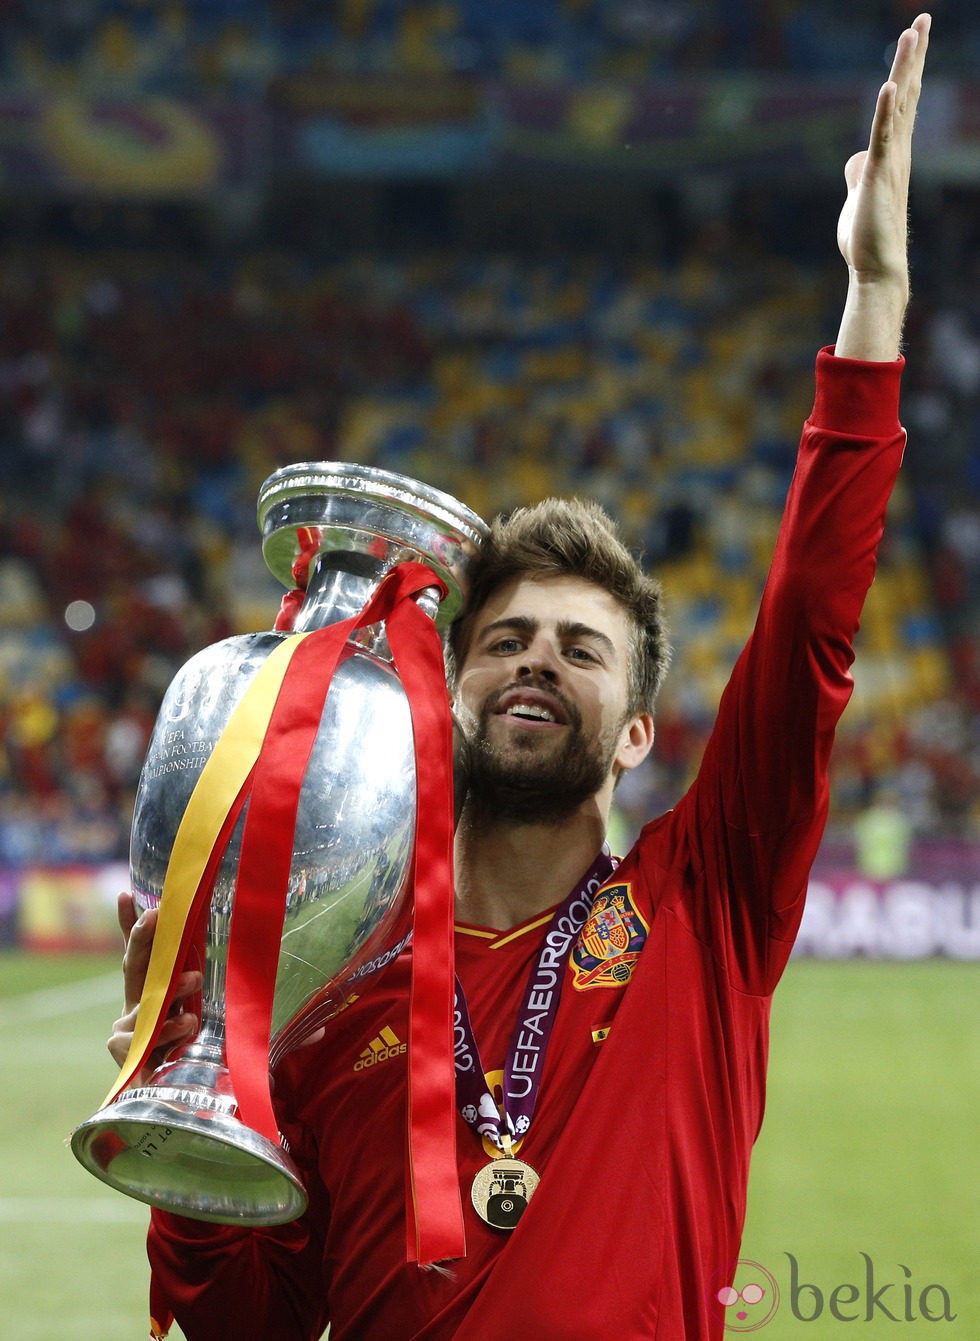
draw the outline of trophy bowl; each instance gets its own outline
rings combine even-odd
[[[443,492],[388,471],[344,463],[320,462],[291,465],[270,476],[259,493],[258,516],[266,564],[287,587],[298,564],[310,563],[305,597],[292,631],[236,635],[199,652],[179,671],[163,699],[143,768],[135,804],[131,843],[131,884],[138,911],[159,907],[175,837],[205,763],[250,684],[281,640],[358,614],[390,569],[411,559],[426,564],[446,587],[426,589],[418,603],[443,630],[461,609],[468,567],[487,531],[481,519]],[[359,989],[407,943],[411,917],[410,871],[416,818],[415,743],[409,706],[381,623],[359,631],[347,643],[331,682],[300,794],[287,888],[268,892],[284,909],[270,1033],[269,1068],[345,1006],[354,981]],[[133,1084],[72,1132],[72,1152],[94,1176],[139,1201],[198,1220],[268,1226],[295,1219],[306,1207],[306,1191],[282,1141],[275,1142],[243,1123],[225,1053],[227,960],[246,805],[221,857],[207,911],[207,928],[181,967],[203,969],[200,1030],[195,1040],[171,1053],[144,1083]],[[458,729],[453,731],[457,816],[465,783],[465,745]]]

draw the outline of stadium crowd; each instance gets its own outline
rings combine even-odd
[[[640,79],[664,73],[769,71],[831,74],[880,69],[896,33],[918,10],[909,0],[885,0],[849,7],[832,0],[696,0],[492,0],[268,0],[0,0],[0,77],[24,87],[181,92],[186,90],[250,94],[270,88],[283,77],[348,73],[418,76],[471,76],[528,79]],[[980,54],[980,40],[970,0],[933,0],[938,35],[934,52],[937,73],[973,74]]]
[[[678,212],[664,247],[643,257],[472,250],[465,238],[440,238],[438,246],[330,258],[259,232],[223,245],[182,238],[165,211],[145,210],[139,237],[112,240],[96,204],[19,229],[0,224],[0,866],[125,856],[134,788],[159,698],[180,663],[200,647],[232,632],[270,626],[279,598],[261,560],[253,510],[260,482],[284,462],[351,458],[411,474],[452,492],[484,515],[554,492],[598,497],[666,581],[678,666],[661,699],[654,759],[617,797],[627,825],[675,801],[693,772],[730,666],[751,626],[812,385],[813,352],[832,337],[841,279],[838,260],[771,248],[768,239],[790,234],[768,200],[749,227],[716,211],[694,223]],[[772,0],[748,7],[725,0],[541,0],[537,3],[252,0],[0,0],[0,80],[6,88],[274,93],[277,79],[342,70],[519,78],[645,78],[660,72],[877,70],[887,38],[915,10],[903,0],[846,10],[825,0]],[[831,833],[845,833],[884,781],[917,831],[978,837],[980,761],[980,237],[968,197],[957,255],[917,254],[903,415],[913,437],[862,630],[855,699],[836,752]],[[964,0],[937,0],[939,69],[974,68],[979,31]]]
[[[134,787],[160,695],[184,658],[231,631],[270,626],[279,598],[262,566],[253,510],[259,483],[280,464],[301,459],[356,459],[436,482],[484,514],[556,491],[594,496],[622,518],[630,540],[664,577],[679,661],[660,703],[655,761],[620,799],[627,820],[674,802],[694,767],[730,666],[751,624],[812,383],[812,353],[825,340],[836,281],[820,268],[745,255],[734,239],[690,239],[673,264],[443,254],[330,262],[267,248],[197,257],[174,250],[67,249],[49,242],[9,248],[0,283],[0,469],[4,502],[0,523],[0,863],[124,856]],[[835,768],[834,824],[847,825],[885,779],[919,827],[975,836],[980,706],[976,604],[980,525],[976,496],[980,434],[980,308],[932,306],[920,295],[913,313],[906,417],[914,437],[862,631],[855,705],[846,719]]]

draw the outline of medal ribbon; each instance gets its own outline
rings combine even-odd
[[[549,1041],[558,1010],[565,968],[576,938],[589,917],[595,895],[618,865],[604,848],[589,871],[556,910],[528,979],[505,1062],[503,1084],[503,1112],[490,1094],[461,983],[456,979],[454,1012],[456,1035],[455,1058],[457,1104],[465,1122],[506,1154],[512,1140],[523,1138],[529,1129],[537,1100]]]

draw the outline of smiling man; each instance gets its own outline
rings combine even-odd
[[[330,1324],[332,1341],[488,1341],[503,1334],[547,1341],[721,1341],[725,1324],[723,1296],[739,1254],[751,1149],[762,1123],[770,998],[790,954],[828,804],[828,762],[836,724],[851,694],[852,645],[906,438],[898,420],[901,327],[908,298],[906,219],[912,128],[930,26],[923,15],[900,38],[890,79],[880,91],[868,149],[846,165],[848,193],[837,234],[850,282],[836,347],[819,353],[815,395],[756,627],[733,672],[696,780],[674,810],[652,820],[620,863],[602,846],[616,777],[641,762],[653,743],[653,701],[668,658],[658,595],[595,506],[553,501],[497,522],[477,566],[468,610],[452,631],[450,669],[457,713],[474,747],[473,785],[457,834],[457,1169],[466,1207],[466,1257],[426,1272],[405,1262],[404,1146],[410,950],[329,1025],[321,1042],[286,1057],[275,1074],[279,1118],[311,1197],[303,1219],[274,1231],[214,1226],[153,1211],[149,1247],[156,1283],[191,1341],[225,1335],[311,1341]],[[153,932],[152,914],[136,925],[127,902],[126,1009],[109,1044],[118,1060],[127,1052]],[[168,1021],[163,1044],[185,1040],[198,1022],[184,1013]]]
[[[503,929],[557,903],[602,845],[616,778],[645,759],[653,740],[653,704],[669,658],[659,583],[644,575],[618,539],[609,519],[597,506],[559,499],[495,522],[475,572],[469,612],[452,630],[451,655],[456,711],[471,746],[470,792],[457,837],[457,908],[474,922]]]

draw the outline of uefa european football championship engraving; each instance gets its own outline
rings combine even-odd
[[[189,851],[188,824],[208,802],[202,774],[219,747],[227,748],[230,721],[269,670],[270,658],[294,635],[325,629],[359,614],[389,575],[411,563],[424,565],[435,580],[417,593],[418,606],[444,630],[462,607],[468,567],[487,529],[477,516],[450,496],[398,474],[362,466],[329,462],[292,465],[272,474],[259,491],[258,516],[266,564],[288,589],[301,571],[306,589],[290,629],[234,636],[201,651],[182,668],[164,696],[141,776],[132,826],[131,879],[137,909],[161,908],[158,941],[177,848]],[[282,928],[272,998],[267,1069],[341,1009],[355,981],[358,989],[406,941],[411,917],[410,872],[416,820],[416,750],[409,702],[382,621],[352,631],[339,652],[301,782],[285,888],[264,891],[278,905]],[[189,915],[175,964],[204,967],[200,1030],[195,1040],[172,1053],[144,1084],[131,1084],[72,1133],[71,1148],[84,1167],[111,1186],[151,1205],[205,1221],[275,1225],[295,1218],[307,1205],[303,1186],[283,1145],[243,1123],[227,1057],[229,941],[243,877],[242,848],[252,796],[243,783],[238,811],[229,808],[223,832],[213,846],[211,884],[197,948]],[[461,734],[454,730],[457,793],[463,771]]]

